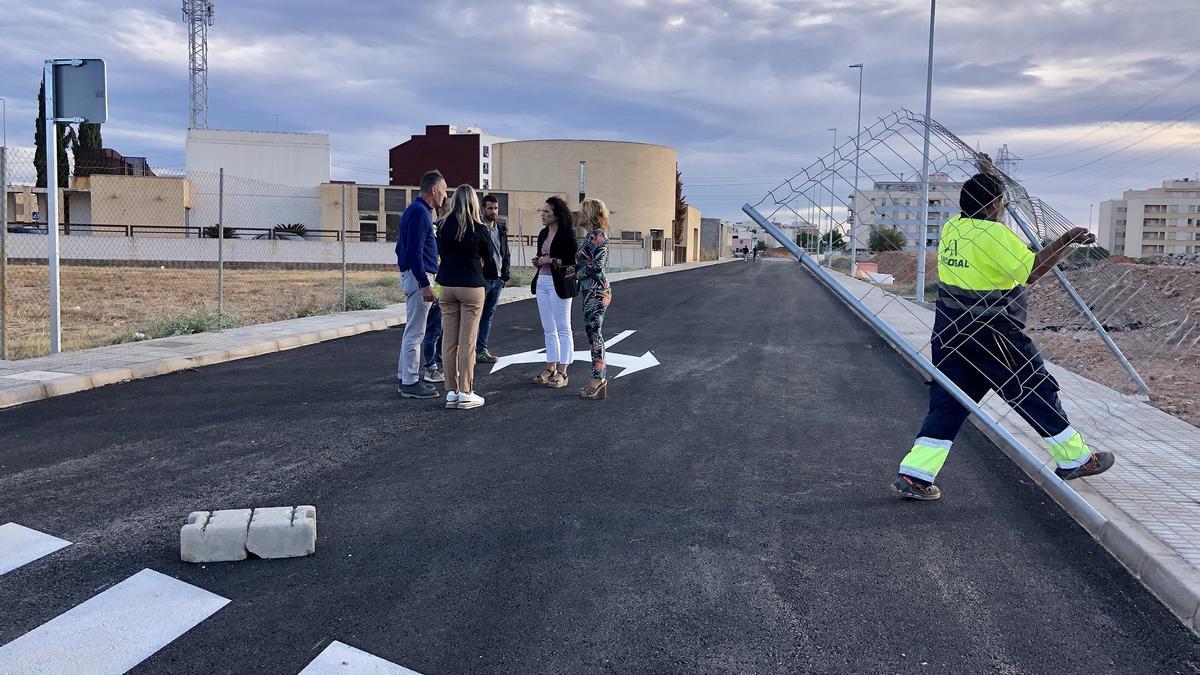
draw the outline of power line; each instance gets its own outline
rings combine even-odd
[[[1082,152],[1116,142],[1136,133],[1136,132],[1085,148],[1057,155],[1048,156],[1044,154],[1069,145],[1090,135],[1091,132],[1086,132],[1076,137],[1058,144],[1031,156],[1027,156],[1025,160],[1040,161],[1063,157]],[[1142,109],[1200,75],[1199,69],[1174,84],[1159,92],[1142,103],[1127,111],[1110,122],[1123,120]]]
[[[1087,167],[1109,158],[1144,142],[1173,126],[1200,113],[1200,104],[1188,110],[1180,117],[1170,122],[1163,125],[1152,133],[1149,134],[1136,141],[1088,162],[1067,170],[1045,176],[1038,177],[1031,180],[1041,180],[1058,177]]]

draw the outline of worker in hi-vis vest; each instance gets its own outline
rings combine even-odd
[[[1085,228],[1074,228],[1036,254],[1001,221],[1005,210],[1003,182],[993,174],[979,173],[963,184],[960,197],[961,215],[948,221],[942,228],[938,252],[939,285],[931,347],[933,364],[973,400],[979,401],[990,391],[996,391],[1044,439],[1057,466],[1056,473],[1064,481],[1103,473],[1115,463],[1109,452],[1093,452],[1070,424],[1058,396],[1059,385],[1046,368],[1037,347],[1024,332],[1027,309],[1025,287],[1036,282],[1068,254],[1072,244],[1093,244],[1096,238]],[[914,446],[901,462],[893,490],[905,498],[936,501],[942,493],[934,483],[969,412],[935,381],[931,386],[929,410]]]

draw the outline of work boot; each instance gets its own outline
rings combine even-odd
[[[1055,474],[1064,481],[1101,474],[1113,466],[1115,462],[1115,456],[1109,452],[1093,452],[1089,461],[1078,467],[1068,469],[1060,468],[1055,468]]]
[[[899,475],[898,479],[891,485],[893,492],[905,498],[926,501],[938,500],[941,496],[941,490],[935,485],[917,480],[905,475]]]

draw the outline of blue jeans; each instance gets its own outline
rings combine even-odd
[[[442,315],[440,303],[435,301],[429,310],[424,337],[422,344],[422,365],[424,369],[442,368]]]
[[[501,279],[485,280],[484,287],[485,296],[478,335],[475,348],[477,353],[483,352],[487,347],[494,316],[502,290],[505,284]]]

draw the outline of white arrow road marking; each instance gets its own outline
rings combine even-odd
[[[511,365],[518,364],[545,362],[545,349],[543,349],[506,356],[498,357],[490,372],[494,373]]]
[[[634,334],[637,330],[626,330],[616,336],[611,338],[605,342],[605,348],[608,349],[614,346],[623,340]],[[590,359],[590,351],[589,354]]]
[[[69,542],[14,523],[0,524],[0,576],[6,573],[69,545]]]
[[[615,353],[606,353],[606,365],[618,367],[623,369],[621,373],[615,377],[619,378],[649,368],[660,365],[660,363],[654,355],[649,351],[640,357],[636,357],[628,355]],[[583,358],[590,359],[590,352],[586,352]]]
[[[18,638],[0,648],[0,671],[7,673],[58,673],[121,674],[133,668],[229,603],[228,599],[151,570],[145,569]]]
[[[636,333],[636,330],[626,330],[605,341],[606,355],[606,365],[624,369],[617,378],[659,365],[661,364],[650,351],[640,357],[610,352],[608,349]],[[494,373],[511,365],[533,363],[545,363],[545,348],[537,350],[524,352],[512,355],[499,357],[490,372]],[[591,356],[590,350],[573,351],[573,361],[590,361]]]
[[[335,675],[339,674],[356,675],[420,675],[415,671],[405,668],[335,640],[298,675]]]

